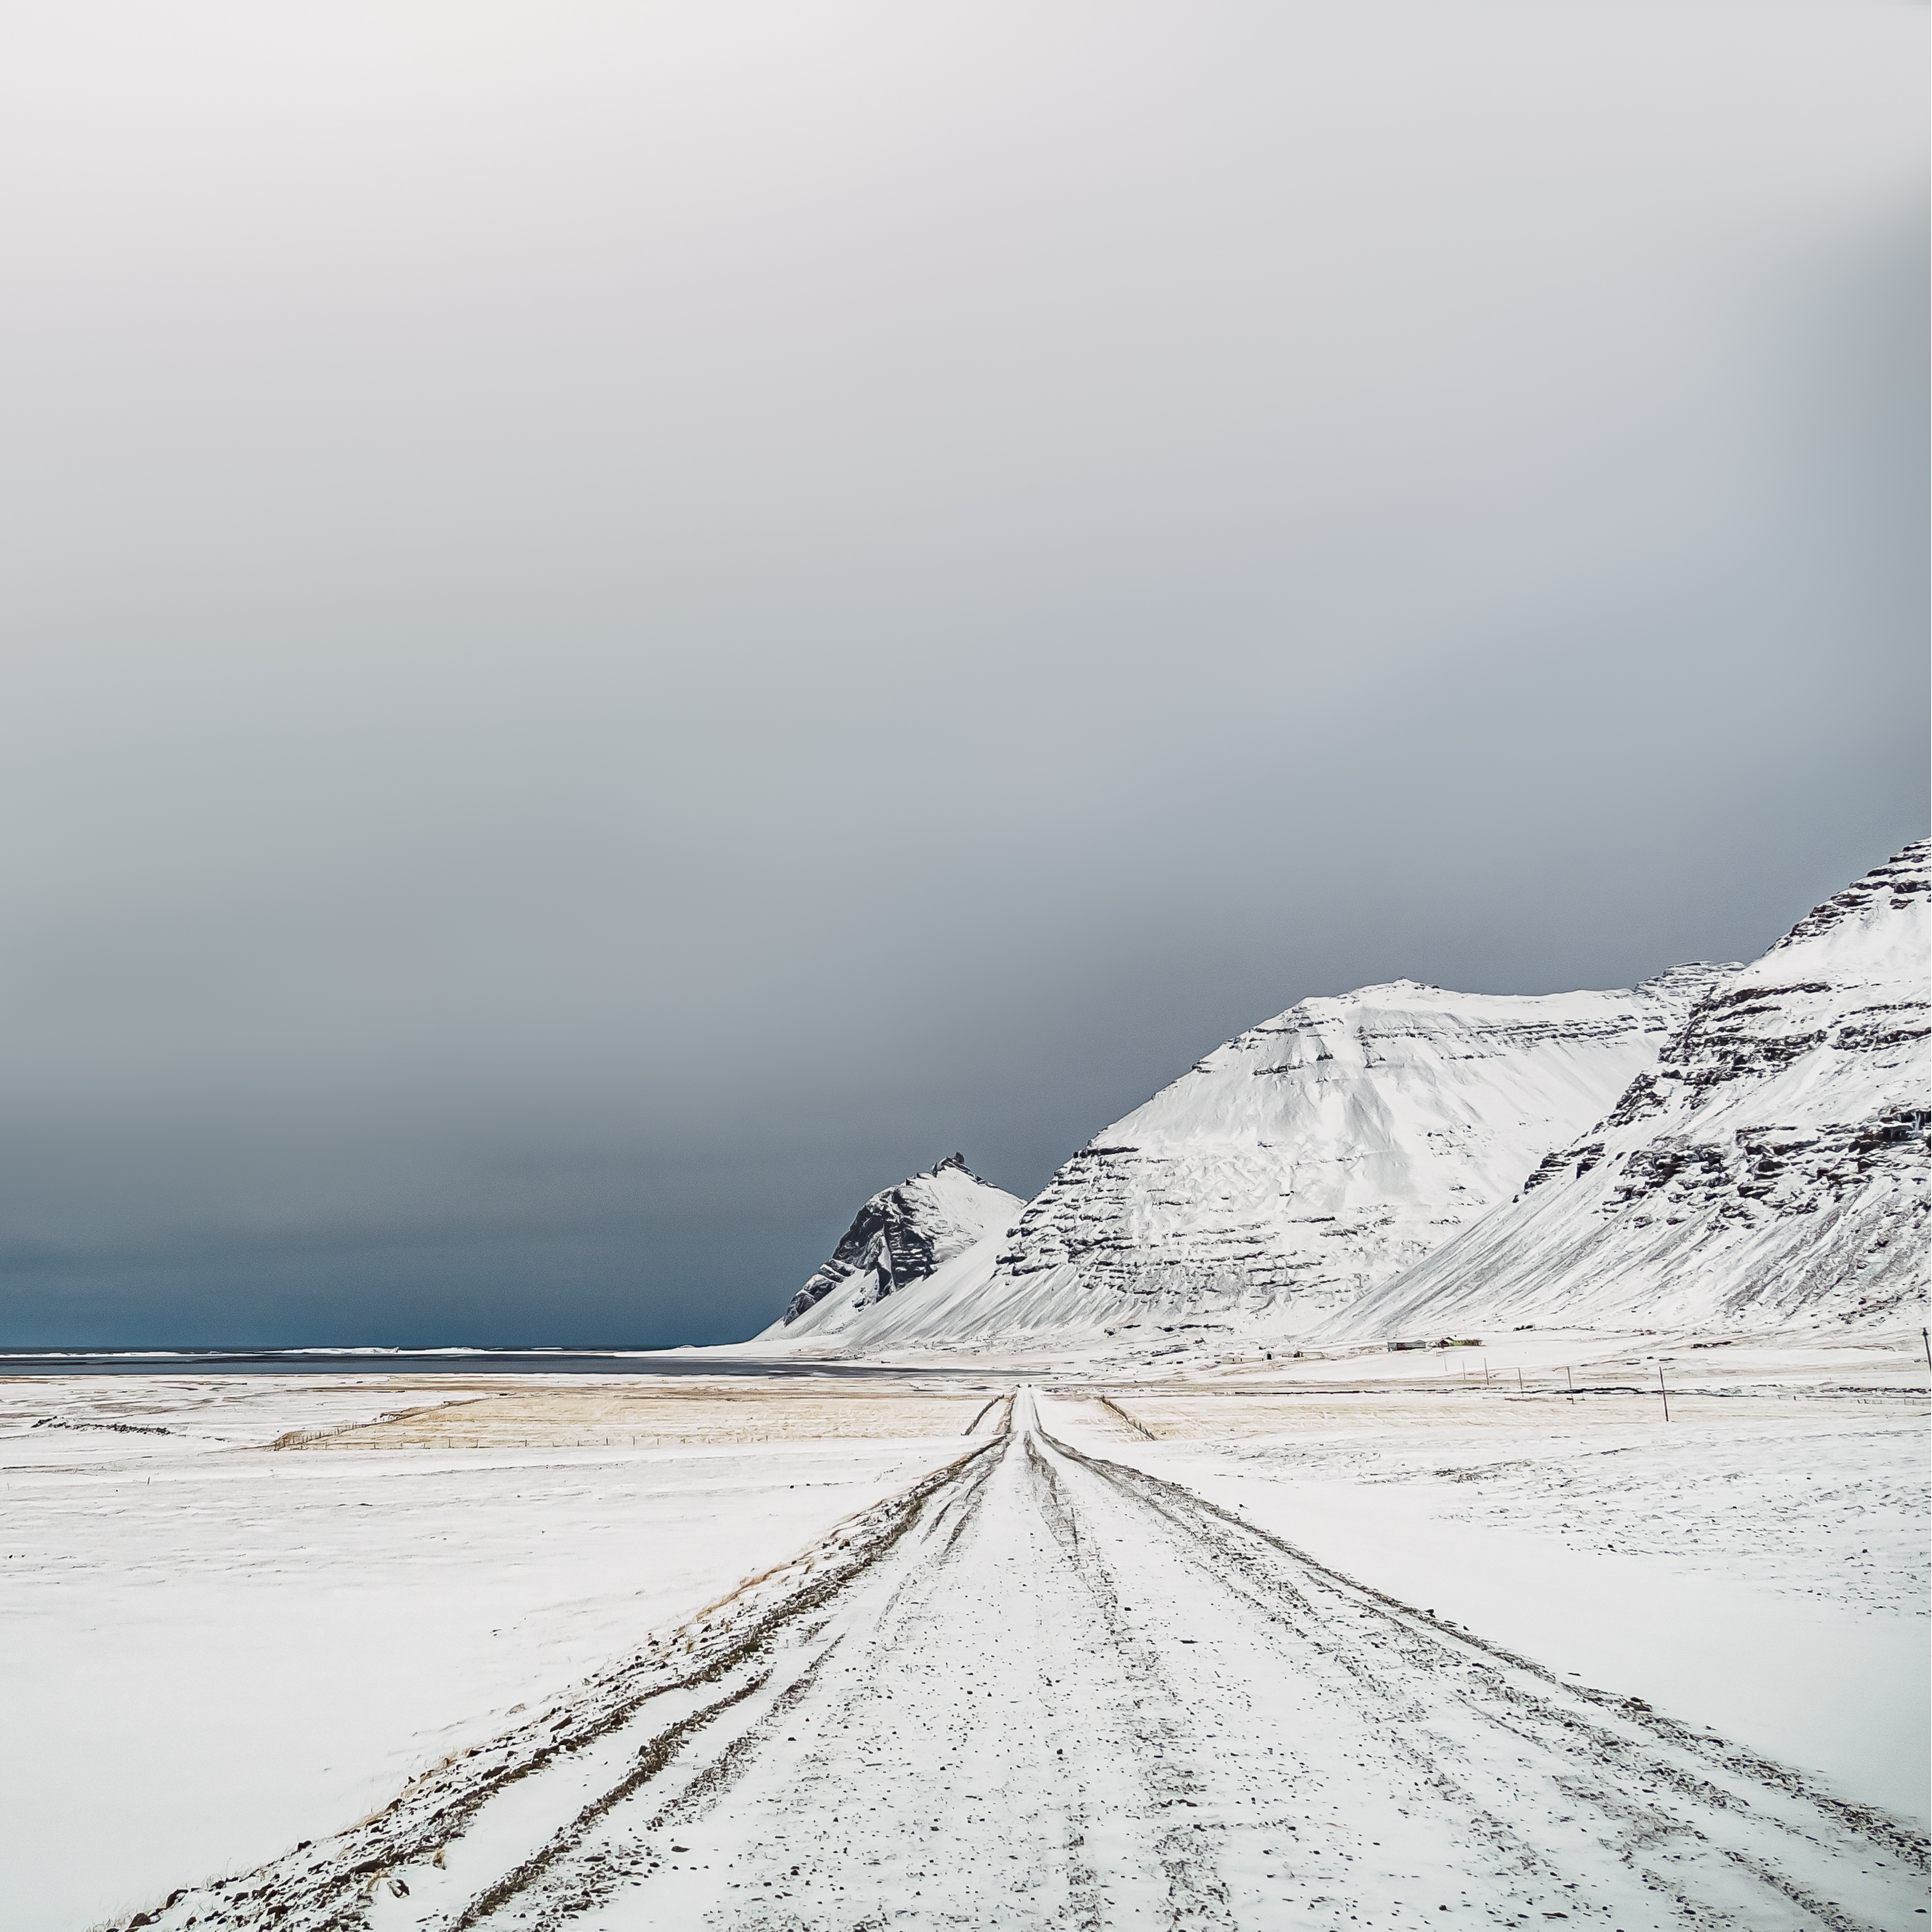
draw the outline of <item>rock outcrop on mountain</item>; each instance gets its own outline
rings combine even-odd
[[[984,1238],[1004,1231],[1023,1205],[1019,1198],[984,1181],[968,1169],[962,1155],[956,1154],[867,1199],[831,1256],[795,1294],[781,1320],[766,1334],[823,1334],[835,1330],[855,1314],[923,1280]]]
[[[1678,968],[1635,989],[1534,996],[1471,995],[1406,981],[1306,1001],[1231,1041],[1073,1156],[1002,1237],[990,1236],[886,1305],[878,1298],[841,1324],[842,1340],[866,1346],[1208,1316],[1274,1334],[1304,1328],[1379,1285],[1512,1194],[1549,1148],[1568,1143],[1654,1062],[1694,1003],[1732,968],[1700,964]]]
[[[1527,1172],[1519,1196],[1330,1322],[1330,1336],[1436,1334],[1478,1325],[1764,1324],[1889,1316],[1924,1307],[1932,1157],[1932,1051],[1928,1051],[1928,961],[1932,960],[1932,842],[1919,841],[1816,908],[1760,958],[1707,992],[1651,1067],[1637,1074],[1602,1120]]]

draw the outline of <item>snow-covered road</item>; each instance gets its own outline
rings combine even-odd
[[[1023,1392],[1008,1431],[868,1511],[666,1646],[544,1711],[520,1731],[430,1774],[370,1823],[222,1886],[182,1894],[153,1924],[401,1932],[403,1928],[1215,1927],[1362,1928],[1429,1924],[1896,1928],[1920,1922],[1924,1844],[1886,1816],[1848,1804],[1726,1741],[1553,1674],[1348,1580],[1184,1488],[1057,1440]]]

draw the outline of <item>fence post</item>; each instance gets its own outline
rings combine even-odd
[[[1667,1391],[1665,1384],[1663,1365],[1660,1361],[1659,1368],[1660,1393],[1663,1400],[1664,1418],[1667,1422],[1670,1419]]]

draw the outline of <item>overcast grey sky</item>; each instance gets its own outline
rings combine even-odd
[[[1307,994],[1406,975],[1479,991],[1624,984],[1680,958],[1753,955],[1822,896],[1925,828],[1924,10],[1910,5],[1242,0],[150,4],[14,0],[0,27],[4,700],[1,706],[0,1339],[11,1343],[728,1340],[771,1318],[869,1192],[953,1150],[1022,1195],[1088,1136],[1232,1032]]]

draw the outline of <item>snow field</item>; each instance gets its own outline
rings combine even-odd
[[[1517,1925],[1556,1918],[1624,1932],[1736,1924],[1767,1932],[1904,1923],[1923,1892],[1924,1842],[1890,1820],[1812,1791],[1787,1771],[1628,1697],[1581,1684],[1324,1568],[1189,1491],[1057,1440],[1023,1392],[1009,1434],[986,1440],[760,1587],[766,1598],[706,1616],[687,1652],[590,1684],[482,1754],[438,1771],[368,1826],[161,1911],[157,1932],[218,1921],[236,1932],[365,1926],[372,1932],[656,1928],[1064,1928],[1168,1924],[1385,1932],[1424,1924]]]
[[[350,1422],[424,1401],[422,1388],[272,1378],[114,1377],[0,1384],[0,1554],[1,1866],[6,1872],[6,1924],[59,1932],[132,1912],[178,1886],[249,1864],[353,1822],[430,1763],[500,1732],[530,1706],[686,1616],[959,1450],[956,1438],[674,1449],[276,1454],[260,1446],[291,1430]],[[42,1416],[85,1426],[34,1427]]]
[[[1712,1400],[1676,1420],[1604,1419],[1594,1403],[1486,1402],[1403,1408],[1382,1398],[1298,1401],[1298,1426],[1268,1438],[1148,1441],[1095,1401],[1062,1397],[1042,1403],[1050,1426],[1097,1454],[1181,1483],[1360,1580],[1471,1628],[1576,1681],[1633,1696],[1814,1774],[1845,1796],[1924,1823],[1932,1814],[1928,1788],[1928,1418],[1922,1406]],[[1250,1426],[1261,1402],[1240,1398],[1129,1396],[1116,1398],[1127,1417],[1162,1430],[1208,1430],[1225,1406]]]
[[[1701,1395],[1667,1426],[1613,1399],[1447,1393],[1402,1357],[1407,1388],[1066,1389],[1004,1401],[790,1384],[684,1395],[690,1417],[771,1410],[771,1426],[854,1427],[872,1409],[957,1424],[946,1436],[639,1449],[265,1450],[262,1443],[424,1406],[423,1388],[103,1378],[0,1390],[5,1491],[0,1697],[22,1748],[0,1754],[0,1818],[11,1910],[35,1930],[114,1923],[214,1874],[262,1870],[162,1912],[155,1930],[332,1925],[346,1900],[370,1932],[492,1928],[820,1927],[1202,1924],[1385,1932],[1421,1922],[1514,1924],[1555,1916],[1608,1928],[1909,1923],[1922,1844],[1867,1810],[1924,1818],[1925,1414],[1898,1395],[1830,1397],[1810,1355],[1736,1362],[1736,1388],[1809,1376],[1804,1397]],[[574,1384],[512,1390],[526,1424],[606,1396]]]

